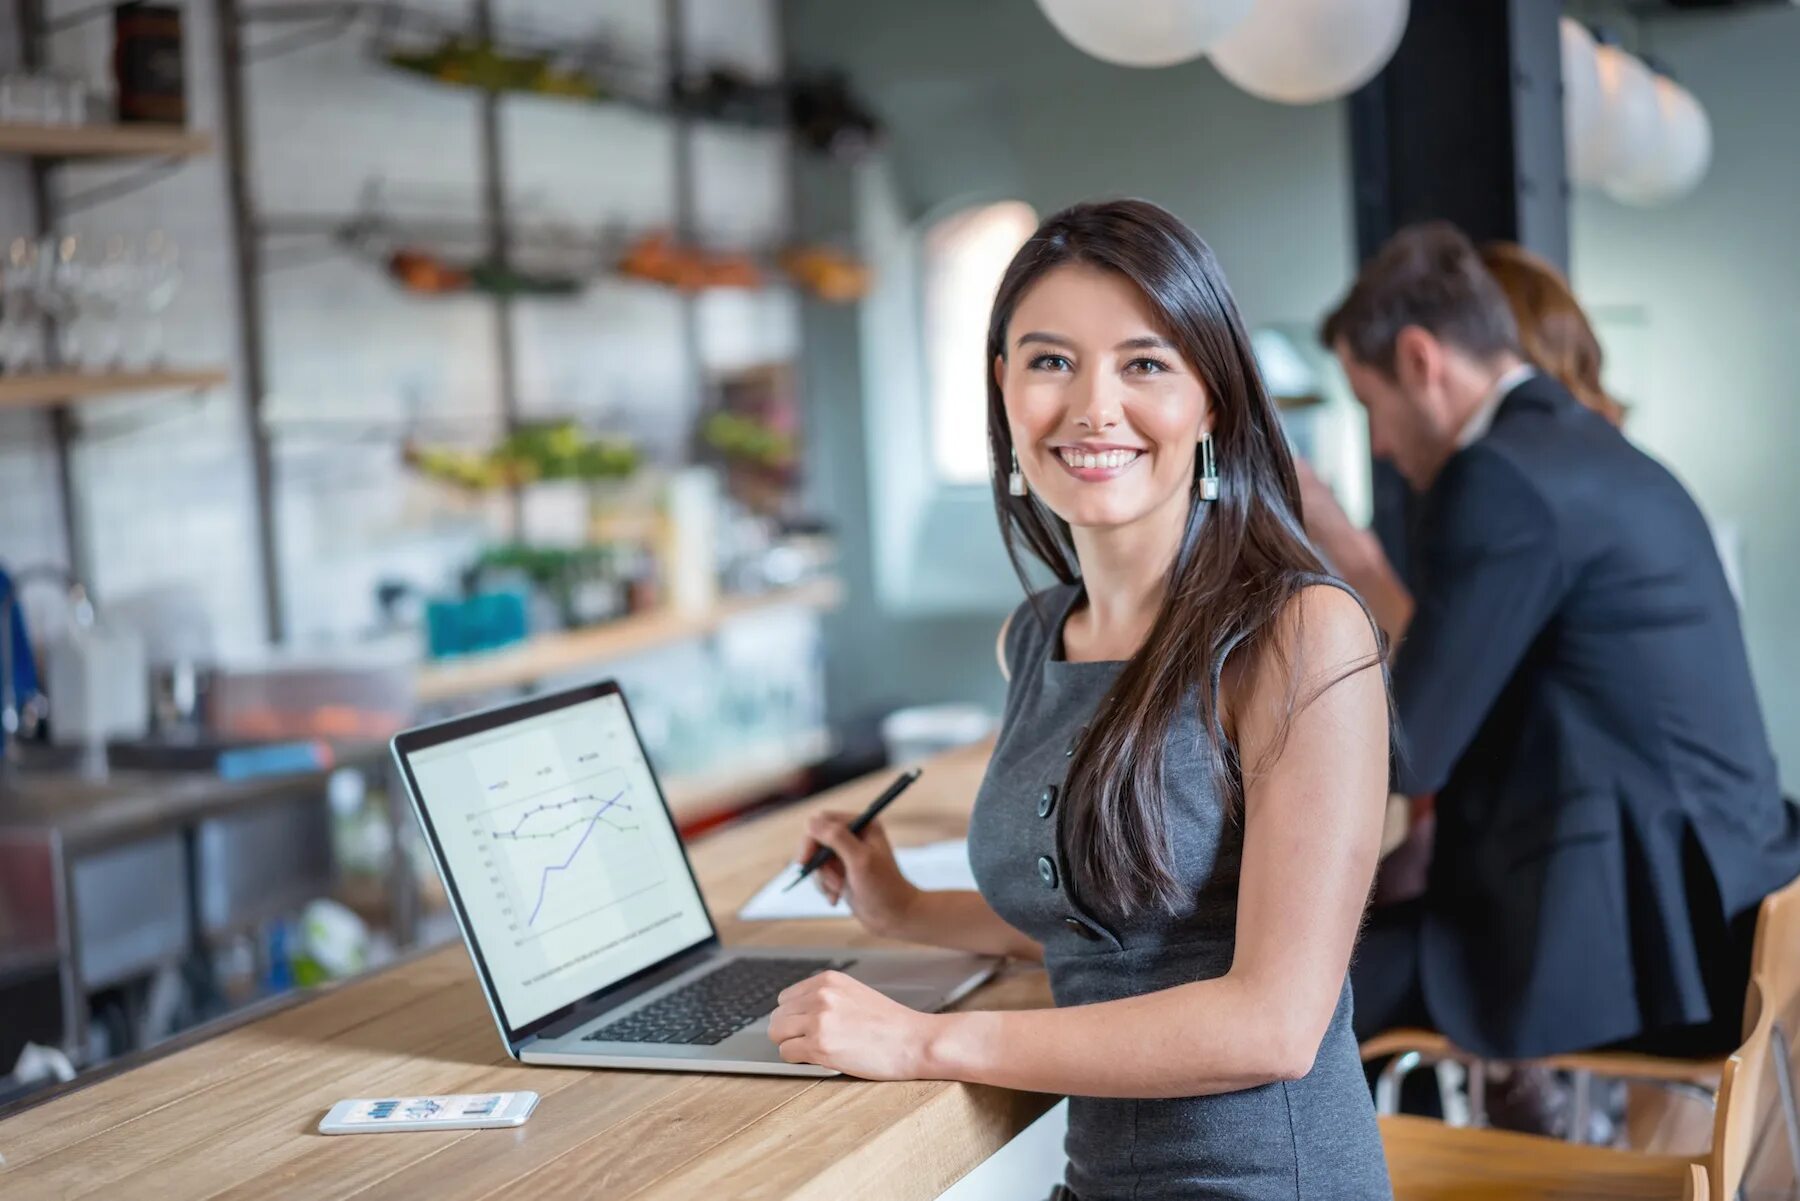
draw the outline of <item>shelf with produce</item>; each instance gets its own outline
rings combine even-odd
[[[11,122],[0,122],[0,153],[47,158],[155,157],[168,158],[190,158],[210,154],[214,146],[212,135],[175,125],[133,124],[58,125]]]
[[[229,373],[220,367],[199,369],[160,369],[140,371],[93,373],[68,371],[0,376],[0,409],[42,408],[138,393],[200,390],[228,383]]]
[[[603,281],[645,284],[689,295],[716,290],[756,291],[792,287],[828,303],[852,303],[864,297],[870,285],[870,270],[857,256],[827,243],[750,246],[715,245],[705,238],[676,238],[667,228],[582,224],[546,214],[508,224],[504,257],[492,254],[490,225],[468,210],[468,200],[449,191],[415,187],[390,195],[380,180],[370,180],[353,212],[267,214],[258,222],[257,234],[268,242],[267,262],[314,262],[320,253],[345,255],[384,273],[404,292],[425,297],[476,294],[513,299],[568,299]]]
[[[420,666],[415,690],[420,703],[437,702],[486,692],[527,686],[536,682],[678,642],[706,636],[737,617],[765,610],[798,606],[824,611],[836,608],[842,599],[842,584],[834,577],[823,577],[790,587],[752,595],[726,597],[704,612],[687,613],[671,610],[658,610],[587,628],[540,635],[510,647]]]
[[[538,98],[666,116],[752,130],[787,130],[812,150],[847,158],[858,156],[878,137],[880,124],[839,74],[766,78],[717,65],[668,77],[603,40],[573,45],[565,38],[532,37],[513,30],[494,38],[429,20],[430,28],[402,19],[375,37],[377,58],[389,67],[440,86],[475,89],[499,96]]]

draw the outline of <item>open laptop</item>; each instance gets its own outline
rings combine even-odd
[[[767,1034],[768,1017],[786,986],[823,970],[840,969],[917,1010],[932,1011],[953,1003],[992,974],[994,960],[950,952],[723,947],[619,686],[608,680],[405,731],[393,739],[393,752],[505,1044],[516,1060],[536,1064],[816,1076],[837,1074],[832,1069],[784,1062]]]

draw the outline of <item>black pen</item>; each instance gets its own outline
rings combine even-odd
[[[923,769],[915,767],[904,772],[877,797],[848,827],[851,835],[860,836],[888,805],[919,778]],[[808,859],[795,879],[782,889],[783,893],[790,890],[833,857],[835,852],[821,844]]]

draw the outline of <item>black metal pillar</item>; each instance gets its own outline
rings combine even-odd
[[[1558,21],[1562,0],[1413,0],[1407,32],[1388,68],[1350,100],[1358,253],[1368,258],[1398,227],[1439,217],[1456,223],[1477,240],[1502,239],[1520,242],[1561,266],[1568,259],[1567,182],[1564,168]]]
[[[1368,259],[1400,227],[1425,220],[1450,219],[1477,241],[1501,239],[1518,242],[1566,270],[1569,255],[1567,183],[1563,139],[1559,21],[1563,0],[1412,0],[1408,28],[1393,59],[1379,76],[1350,100],[1356,240],[1359,261]],[[1374,480],[1375,528],[1395,566],[1407,577],[1408,490],[1393,468],[1377,462]]]
[[[482,212],[489,261],[502,267],[512,265],[511,231],[509,221],[502,105],[504,95],[494,88],[482,89],[479,100],[479,160]],[[520,425],[516,331],[511,294],[503,287],[492,296],[495,337],[496,385],[504,428],[509,435]],[[492,44],[495,39],[493,0],[473,0],[472,17],[477,36]],[[523,493],[516,485],[510,489],[511,527],[514,539],[525,539]]]
[[[672,114],[673,229],[676,239],[686,244],[698,236],[698,221],[695,122],[683,107]],[[684,289],[678,293],[683,357],[689,373],[689,411],[697,415],[705,401],[705,391],[698,294]],[[689,71],[685,0],[663,0],[663,17],[665,29],[666,81],[671,90]]]
[[[263,596],[265,634],[271,642],[280,642],[286,635],[284,599],[281,590],[273,449],[264,413],[267,390],[260,246],[254,215],[253,168],[248,147],[248,110],[243,13],[238,0],[218,0],[215,15],[221,76],[220,130],[228,198],[228,220],[238,304],[237,340],[245,405],[246,436],[251,453],[257,563]]]

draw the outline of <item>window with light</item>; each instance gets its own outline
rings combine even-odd
[[[923,322],[933,462],[940,483],[985,485],[989,477],[986,431],[986,335],[991,306],[1006,266],[1039,224],[1035,211],[1024,202],[1006,201],[961,210],[931,225],[923,240]]]

